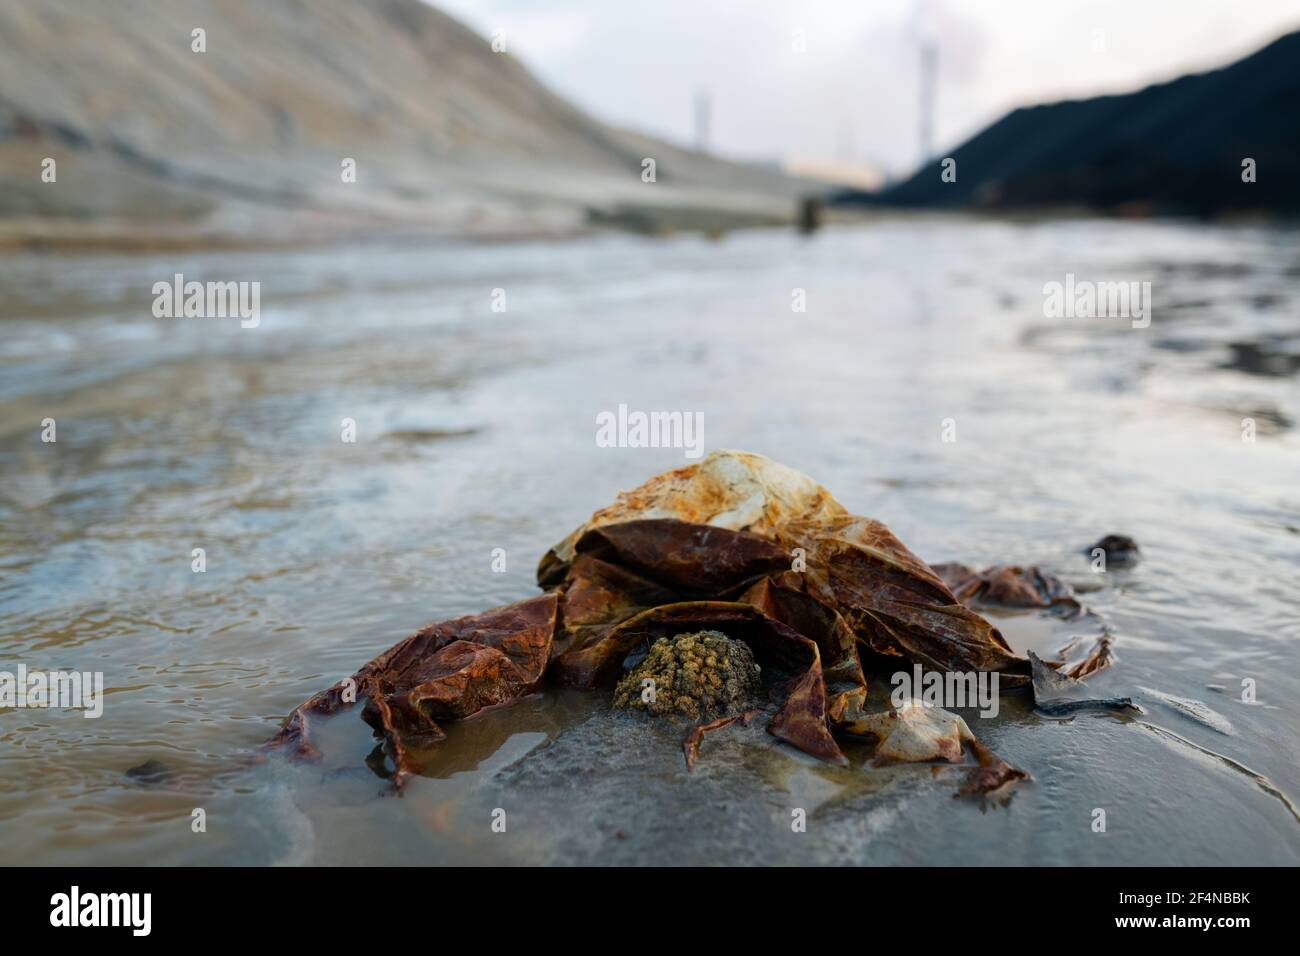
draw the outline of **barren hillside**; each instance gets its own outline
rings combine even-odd
[[[727,163],[604,126],[547,90],[521,64],[446,15],[416,0],[0,0],[0,233],[215,234],[230,236],[316,235],[334,230],[420,227],[461,234],[570,229],[591,221],[644,225],[789,217],[800,185],[767,170]],[[646,156],[656,159],[657,183],[641,182],[641,163]],[[42,162],[55,159],[56,181],[42,181]],[[356,160],[356,182],[344,182],[344,160]],[[193,50],[195,29],[205,30],[206,52]]]

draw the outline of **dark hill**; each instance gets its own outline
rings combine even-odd
[[[1296,32],[1225,68],[1147,87],[1137,92],[1017,109],[949,154],[957,161],[957,182],[942,182],[939,159],[907,180],[878,194],[854,193],[839,196],[840,202],[903,207],[1002,209],[1082,207],[1105,211],[1145,211],[1159,214],[1300,213],[1300,32]],[[1242,182],[1242,160],[1248,156],[1257,162],[1257,182]]]

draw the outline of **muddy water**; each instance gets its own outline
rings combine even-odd
[[[1134,723],[1094,716],[1048,722],[1007,696],[996,719],[966,714],[976,734],[1036,778],[1002,808],[954,801],[951,770],[907,767],[828,769],[777,744],[756,725],[711,736],[695,774],[684,774],[676,731],[611,712],[603,696],[553,692],[453,727],[440,759],[398,799],[387,798],[366,727],[349,715],[330,724],[321,765],[245,762],[292,706],[424,623],[531,595],[536,557],[616,491],[685,460],[682,449],[597,448],[594,416],[619,407],[704,413],[704,446],[753,449],[813,473],[854,510],[881,518],[929,560],[1038,562],[1078,585],[1117,635],[1120,664],[1096,681],[1100,693],[1133,695],[1151,722],[1247,765],[1300,798],[1300,384],[1300,250],[1294,232],[1099,223],[1008,224],[916,221],[828,231],[807,242],[782,232],[657,240],[610,237],[562,243],[472,247],[391,245],[305,252],[134,257],[9,254],[0,267],[0,668],[102,670],[108,688],[102,718],[35,708],[0,710],[0,863],[445,862],[1296,863],[1300,826],[1280,801],[1222,762]],[[191,279],[261,281],[262,321],[153,318],[151,286],[179,272]],[[1153,320],[1044,318],[1043,286],[1070,273],[1090,281],[1151,280]],[[1137,568],[1095,574],[1079,550],[1109,531],[1136,536],[1146,557]],[[1003,622],[1019,646],[1054,646],[1070,626],[1022,616]],[[1199,722],[1158,695],[1199,700],[1228,722]],[[57,443],[40,441],[42,419],[57,420]],[[356,421],[356,443],[340,441],[341,419]],[[806,290],[807,312],[792,312],[792,289]],[[193,548],[206,550],[206,572],[191,571]],[[806,811],[807,832],[792,832],[792,810]],[[1107,832],[1093,833],[1094,809],[1106,809]],[[206,833],[192,832],[193,809],[206,811]],[[493,289],[505,289],[506,312],[492,312]]]

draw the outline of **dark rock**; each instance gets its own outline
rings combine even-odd
[[[1114,534],[1108,534],[1085,550],[1090,556],[1097,548],[1104,552],[1107,565],[1116,565],[1125,566],[1135,564],[1140,560],[1141,555],[1137,542],[1132,538],[1124,535]]]
[[[153,758],[139,765],[126,770],[125,775],[130,779],[136,782],[147,785],[155,785],[165,783],[172,775],[172,770],[165,764]]]

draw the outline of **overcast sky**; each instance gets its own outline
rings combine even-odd
[[[707,91],[712,105],[711,146],[719,153],[740,158],[857,159],[901,173],[919,156],[919,35],[932,36],[939,50],[933,141],[939,154],[1018,105],[1127,89],[1231,61],[1300,26],[1300,2],[1289,0],[801,0],[433,0],[485,36],[501,29],[509,52],[523,60],[542,80],[601,120],[689,144],[694,139],[692,110],[697,91]]]

